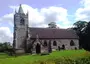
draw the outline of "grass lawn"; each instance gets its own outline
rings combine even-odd
[[[79,58],[86,57],[90,56],[90,53],[84,50],[66,50],[62,51],[57,51],[53,52],[48,55],[40,56],[42,55],[26,55],[15,57],[11,57],[6,54],[2,53],[0,53],[0,64],[34,64],[32,63],[37,64],[38,61],[46,61],[51,59],[64,58],[68,58],[75,59]],[[48,64],[49,64],[49,63],[48,62]]]
[[[0,53],[0,59],[3,59],[11,57],[9,56],[5,53]]]

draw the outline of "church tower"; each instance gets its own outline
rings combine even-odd
[[[13,43],[13,47],[18,50],[24,50],[25,48],[25,46],[27,42],[26,43],[28,31],[28,13],[25,14],[23,11],[21,4],[20,4],[18,12],[15,11],[14,18],[14,36]]]

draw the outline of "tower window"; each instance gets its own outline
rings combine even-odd
[[[21,18],[20,23],[22,25],[26,24],[25,23],[25,22],[24,18]]]
[[[55,40],[53,43],[53,46],[57,46],[57,42]]]
[[[74,46],[75,44],[73,40],[70,41],[70,46]]]

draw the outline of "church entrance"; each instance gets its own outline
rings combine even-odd
[[[36,52],[38,55],[41,51],[40,43],[39,45],[37,42],[36,48]]]

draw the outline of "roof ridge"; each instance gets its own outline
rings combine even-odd
[[[35,27],[28,27],[32,29],[32,28],[35,29],[33,28],[38,29],[57,29],[58,31],[58,28],[47,28]],[[62,30],[67,30],[69,29],[65,29],[59,28]]]

